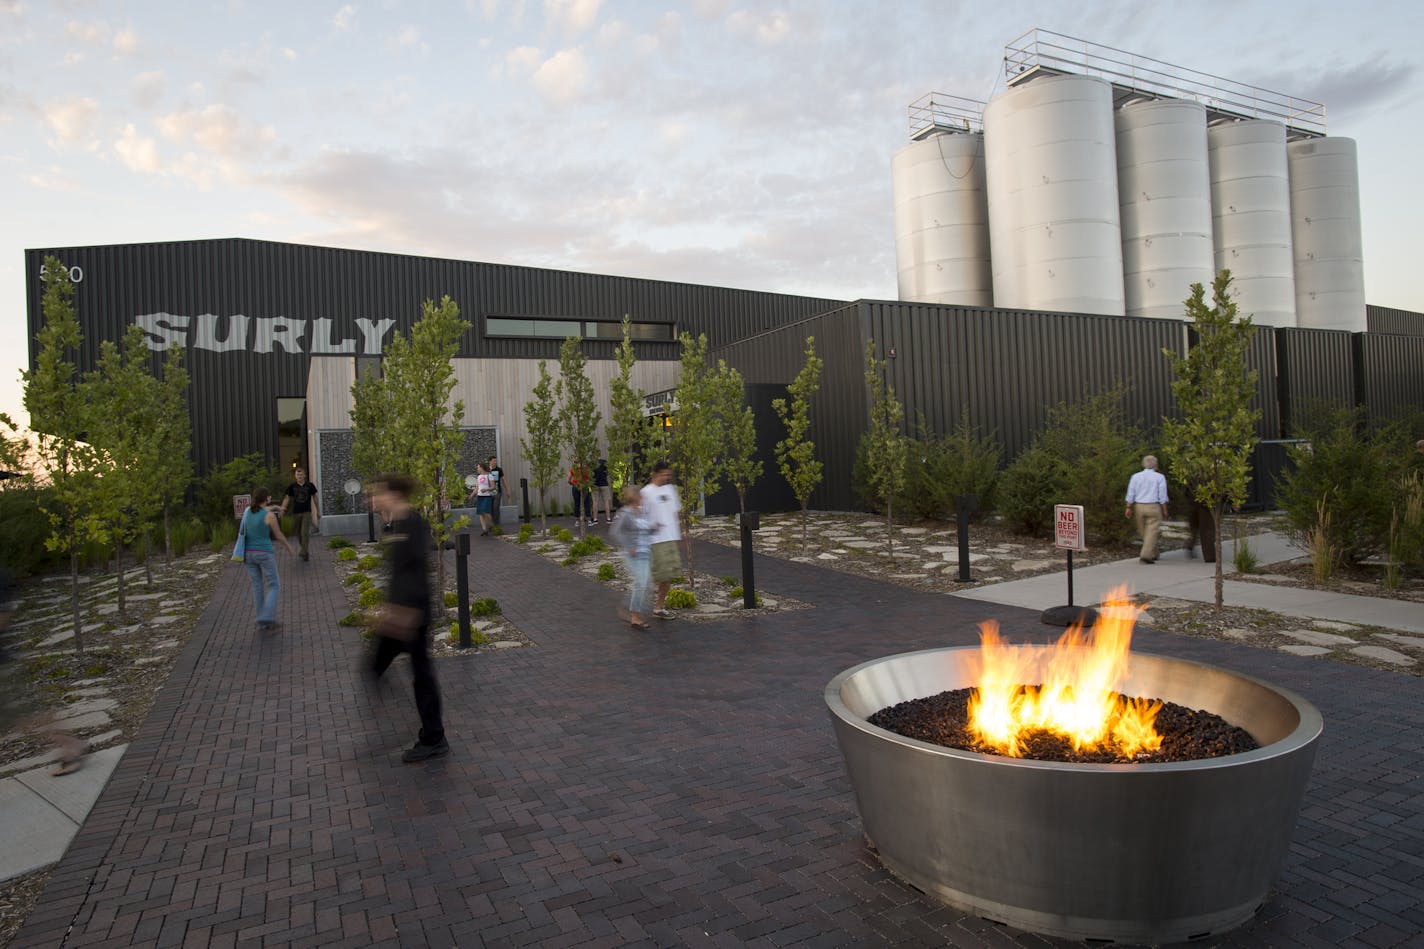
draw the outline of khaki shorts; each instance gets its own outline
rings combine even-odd
[[[651,576],[654,581],[659,583],[677,580],[683,576],[683,568],[681,560],[678,541],[668,541],[653,544],[651,548]]]

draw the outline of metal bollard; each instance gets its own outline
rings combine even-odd
[[[456,537],[456,570],[458,613],[459,648],[463,649],[471,647],[470,607],[468,571],[467,563],[470,550],[470,536],[468,532],[460,532]]]
[[[968,524],[970,515],[977,509],[977,495],[967,494],[957,497],[956,512],[958,548],[958,579],[962,582],[968,582],[972,580],[970,569],[969,534]]]
[[[524,523],[530,523],[531,519],[530,510],[528,486],[528,478],[520,478],[520,484],[522,499],[522,510],[521,521]]]
[[[756,607],[756,596],[754,572],[754,557],[752,532],[759,529],[759,512],[743,512],[740,517],[741,564],[744,608],[751,609]]]

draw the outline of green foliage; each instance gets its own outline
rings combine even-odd
[[[279,471],[269,464],[263,453],[252,453],[234,458],[224,464],[213,468],[201,479],[198,489],[198,514],[207,523],[214,523],[220,520],[234,521],[232,498],[236,495],[249,494],[255,487],[266,487],[275,497],[280,496],[281,484]]]
[[[458,597],[455,592],[445,591],[443,594],[443,603],[446,608],[455,608],[458,604]]]
[[[344,585],[349,586],[367,583],[370,579],[367,574],[358,571],[350,574],[342,581]]]
[[[358,605],[363,609],[370,609],[375,607],[384,602],[385,597],[382,591],[376,586],[365,586],[361,591],[358,598]]]
[[[208,543],[214,551],[230,551],[235,544],[239,533],[238,523],[229,517],[209,524]]]
[[[338,559],[347,562],[356,561],[359,555],[356,549],[351,547],[347,547],[338,551],[337,556]]]
[[[863,437],[868,455],[874,460],[869,469],[869,486],[876,496],[886,499],[886,527],[887,549],[893,561],[893,499],[905,488],[908,447],[902,430],[903,408],[885,376],[886,362],[877,358],[875,342],[871,338],[867,343],[865,355],[866,365],[864,376],[870,404],[869,425]]]
[[[353,546],[352,542],[346,538],[338,536],[331,538],[328,542],[329,549],[334,550],[339,550],[351,547]]]
[[[490,642],[489,638],[481,631],[472,629],[470,633],[470,645],[475,646],[485,645]],[[460,638],[459,627],[459,622],[452,622],[449,628],[448,639],[451,644],[458,646]]]
[[[338,620],[338,625],[345,627],[362,627],[366,625],[366,619],[364,614],[360,612],[350,612]]]
[[[560,376],[557,388],[561,401],[559,421],[563,444],[567,447],[575,486],[586,491],[592,488],[593,470],[599,456],[598,430],[601,420],[592,383],[587,374],[587,358],[581,348],[581,338],[568,336],[562,343],[560,355]],[[582,517],[577,522],[580,537],[584,536],[586,526]]]
[[[1376,429],[1366,428],[1361,411],[1334,409],[1319,412],[1294,434],[1308,441],[1288,449],[1293,468],[1282,477],[1277,498],[1288,520],[1288,533],[1295,542],[1335,561],[1332,566],[1357,563],[1386,550],[1399,482],[1411,453],[1409,433],[1402,425],[1392,424]]]
[[[729,596],[735,601],[739,601],[744,598],[745,590],[741,585],[737,585],[729,591]],[[764,605],[763,597],[760,591],[754,592],[754,604],[757,609]]]
[[[501,614],[501,608],[496,599],[492,597],[483,597],[472,602],[471,607],[471,615],[477,617],[483,617]]]
[[[572,544],[569,551],[569,556],[571,561],[603,551],[608,550],[607,545],[602,538],[595,535],[591,535]]]
[[[1257,572],[1260,566],[1259,559],[1252,548],[1248,538],[1238,537],[1235,541],[1233,555],[1233,562],[1237,571],[1242,574],[1251,574]]]
[[[690,609],[697,607],[697,600],[694,594],[690,591],[677,588],[669,589],[665,603],[666,607],[670,609]]]
[[[1417,570],[1424,568],[1424,470],[1406,471],[1400,478],[1392,513],[1387,544],[1387,560],[1384,582],[1389,589],[1397,589],[1402,580],[1402,568],[1407,566]]]
[[[60,562],[55,553],[45,546],[52,529],[51,523],[41,506],[42,490],[28,484],[22,487],[0,491],[0,523],[4,523],[4,529],[0,531],[0,566],[20,577],[46,572],[55,568]]]
[[[197,516],[184,516],[173,519],[169,533],[169,542],[171,551],[174,556],[182,556],[194,547],[202,545],[208,541],[209,528]]]
[[[601,581],[612,581],[615,577],[615,569],[612,563],[605,562],[599,565],[597,573],[597,578]]]
[[[523,523],[520,528],[517,537],[517,542],[521,544],[527,544],[532,537],[534,528],[531,523]]]
[[[773,407],[786,430],[786,436],[777,443],[776,456],[778,467],[802,508],[802,549],[806,549],[810,498],[822,479],[824,466],[815,456],[815,445],[808,437],[810,426],[810,401],[818,390],[822,361],[816,356],[813,337],[806,337],[805,364],[787,390],[789,398],[773,400]]]
[[[505,532],[501,525],[493,525],[491,528],[491,534],[496,537],[503,536]]]
[[[1172,475],[1179,484],[1178,495],[1187,494],[1214,513],[1226,505],[1238,506],[1245,501],[1251,466],[1251,456],[1257,440],[1254,430],[1261,411],[1251,408],[1258,372],[1248,369],[1247,358],[1254,329],[1249,316],[1237,320],[1237,307],[1230,293],[1231,271],[1220,270],[1212,284],[1212,307],[1206,306],[1204,285],[1194,282],[1185,308],[1196,332],[1196,340],[1185,358],[1169,348],[1162,350],[1173,368],[1172,392],[1181,417],[1163,420],[1162,451],[1170,458]],[[1217,609],[1223,606],[1223,567],[1218,556],[1215,568]]]
[[[381,565],[381,558],[374,554],[368,554],[361,557],[357,562],[357,569],[364,571],[374,570]]]
[[[567,528],[559,527],[553,532],[553,536],[558,540],[565,543],[573,543],[573,534]]]
[[[1020,454],[1000,476],[998,490],[998,508],[1006,525],[1015,532],[1038,536],[1047,535],[1052,527],[1052,510],[1055,503],[1066,503],[1070,473],[1065,462],[1040,445],[1034,444]],[[1114,511],[1120,507],[1114,502]]]
[[[740,578],[732,575],[726,575],[720,578],[724,586],[731,587],[736,587],[740,586],[741,582]]]
[[[563,566],[572,566],[577,563],[577,558],[570,553],[563,558],[559,563]]]
[[[561,432],[557,409],[557,400],[554,383],[548,372],[546,360],[539,360],[539,379],[531,393],[531,399],[524,404],[525,433],[520,440],[521,449],[530,471],[530,481],[538,491],[541,530],[547,530],[546,515],[550,502],[546,500],[547,489],[554,484],[559,474],[561,457]]]
[[[643,411],[644,391],[632,384],[632,373],[636,357],[630,334],[630,317],[625,314],[622,326],[622,340],[616,354],[619,371],[609,384],[610,416],[605,430],[608,446],[608,465],[610,486],[615,497],[625,483],[638,483],[637,462],[644,444],[648,427]]]
[[[1125,542],[1134,536],[1133,524],[1123,517],[1123,498],[1128,480],[1140,467],[1141,458],[1146,452],[1146,442],[1137,424],[1126,419],[1122,407],[1124,390],[1116,389],[1086,397],[1075,403],[1063,403],[1049,411],[1045,428],[1035,440],[1061,463],[1065,476],[1061,494],[1052,500],[1044,514],[1046,528],[1051,527],[1052,503],[1084,505],[1087,536],[1090,544]]]
[[[972,494],[978,497],[977,509],[970,517],[977,518],[995,509],[1002,449],[992,438],[981,435],[970,422],[966,411],[953,431],[946,436],[931,432],[921,416],[917,438],[906,438],[907,450],[905,486],[894,501],[895,510],[912,519],[949,518],[956,515],[959,495]],[[858,445],[852,472],[852,486],[867,508],[876,512],[884,512],[885,504],[870,483],[873,466],[870,439],[864,434]]]

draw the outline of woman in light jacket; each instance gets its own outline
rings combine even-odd
[[[641,630],[650,629],[643,617],[647,607],[647,600],[650,583],[650,543],[653,527],[642,511],[640,490],[630,484],[623,487],[621,494],[622,505],[612,522],[609,535],[621,550],[632,580],[629,607],[629,619],[633,628]]]

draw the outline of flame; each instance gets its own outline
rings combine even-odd
[[[996,621],[981,623],[981,672],[978,687],[968,702],[969,727],[983,745],[1002,755],[1022,757],[1024,740],[1033,731],[1046,731],[1066,737],[1078,752],[1108,748],[1125,758],[1156,750],[1162,743],[1153,723],[1162,706],[1161,701],[1123,698],[1115,689],[1125,674],[1133,625],[1142,609],[1131,603],[1124,587],[1111,591],[1090,633],[1075,625],[1061,637],[1046,664],[1037,658],[1038,648],[1009,645],[1000,637]]]

